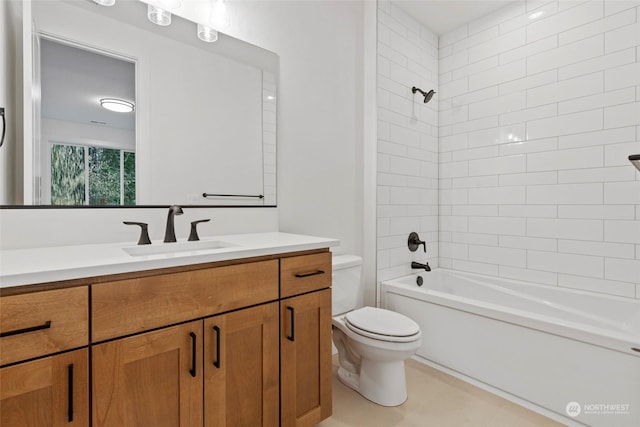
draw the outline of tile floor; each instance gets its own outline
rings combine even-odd
[[[409,399],[402,406],[387,408],[374,404],[342,384],[336,377],[337,360],[334,359],[333,402],[333,416],[321,423],[318,427],[365,427],[394,427],[398,426],[413,427],[433,426],[438,427],[535,427],[561,426],[563,425],[467,383],[413,360],[408,360],[406,364]]]

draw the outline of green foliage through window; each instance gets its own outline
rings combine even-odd
[[[81,205],[85,204],[85,151],[83,147],[56,144],[51,146],[51,204],[56,205]]]
[[[91,147],[57,144],[52,144],[51,149],[51,203],[55,205],[135,205],[135,153],[121,150],[99,147]]]
[[[135,205],[136,199],[135,186],[136,188],[135,161],[135,153],[131,152],[124,152],[124,205]]]

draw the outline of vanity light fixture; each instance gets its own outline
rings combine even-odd
[[[171,24],[171,13],[168,11],[159,7],[155,6],[151,4],[148,4],[148,10],[147,15],[149,20],[153,23],[162,26],[167,26]]]
[[[91,0],[95,3],[101,6],[104,6],[109,7],[114,5],[115,4],[115,0]]]
[[[229,18],[224,0],[210,0],[210,5],[209,20],[208,24],[218,29],[224,29],[228,28],[229,24]]]
[[[100,101],[100,105],[104,108],[111,111],[123,113],[126,113],[134,111],[135,105],[128,101],[112,98],[101,98]]]
[[[197,35],[199,39],[205,42],[214,42],[218,40],[218,32],[212,28],[199,23],[197,26]]]
[[[158,0],[159,5],[163,8],[172,10],[180,8],[182,5],[182,0]]]
[[[636,154],[634,155],[630,155],[628,158],[631,163],[640,171],[640,154]]]

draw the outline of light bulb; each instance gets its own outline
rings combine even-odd
[[[166,10],[160,8],[151,4],[148,4],[148,19],[152,22],[158,25],[163,26],[167,26],[171,24],[171,13]]]
[[[212,28],[198,23],[197,30],[197,34],[199,39],[206,42],[214,42],[218,40],[218,32]]]
[[[115,0],[91,0],[95,3],[101,6],[108,6],[106,7],[112,6],[115,4]]]

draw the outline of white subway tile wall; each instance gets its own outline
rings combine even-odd
[[[468,92],[467,78],[461,79],[463,86],[438,87],[438,68],[459,70],[468,63],[468,47],[460,46],[461,55],[450,50],[446,60],[438,61],[438,37],[397,6],[387,1],[378,1],[378,101],[377,246],[377,261],[378,281],[410,274],[412,261],[429,262],[432,267],[438,267],[438,176],[438,120],[459,123],[467,120],[466,105],[464,116],[459,111],[438,112],[438,102],[443,91],[454,95]],[[427,254],[421,250],[411,253],[407,246],[408,235],[413,231],[418,232],[421,238],[427,242]],[[450,162],[445,173],[451,176],[468,176],[468,161],[462,161],[463,170],[458,170],[456,163]],[[411,91],[413,85],[425,91],[433,89],[438,92],[429,103],[425,104],[421,95]],[[477,36],[491,39],[498,36],[497,29],[493,32]],[[473,44],[478,44],[482,38],[467,39]],[[467,40],[465,33],[461,38]],[[455,42],[455,35],[450,39]]]
[[[276,177],[276,132],[277,126],[276,113],[277,103],[276,99],[277,95],[277,80],[275,74],[267,71],[263,71],[263,93],[262,97],[263,101],[263,174],[264,180],[263,184],[264,192],[264,198],[263,200],[265,205],[277,205]]]
[[[443,267],[640,299],[640,174],[626,161],[629,154],[640,153],[640,1],[609,0],[563,1],[530,0],[506,7],[438,38],[440,91],[429,106],[439,105],[439,151],[428,145],[425,149],[439,154],[439,239],[430,228],[421,230],[430,243],[440,240],[439,265]],[[404,249],[390,232],[421,224],[413,211],[409,195],[397,207],[402,217],[387,209],[380,217],[383,224],[396,223],[396,230],[384,229],[378,260],[380,279],[406,273],[406,259],[391,254]],[[429,73],[418,73],[413,80],[436,85],[438,78],[430,75],[436,55],[429,57],[430,36],[423,47],[413,45],[407,38],[410,30],[400,23],[393,29],[381,23],[387,32],[404,31],[396,37],[419,51]],[[380,156],[399,156],[406,165],[415,159],[405,151],[389,152],[381,135]],[[387,4],[379,12],[389,22],[398,11]],[[409,101],[411,82],[399,81],[402,94]],[[389,192],[407,194],[400,181],[388,186]],[[408,128],[415,127],[410,117],[402,116]],[[422,172],[426,166],[437,171],[438,164],[419,165]],[[429,122],[419,126],[431,136]],[[394,198],[378,201],[384,207]],[[401,265],[391,264],[392,259],[402,261]],[[380,163],[392,164],[389,158]]]

